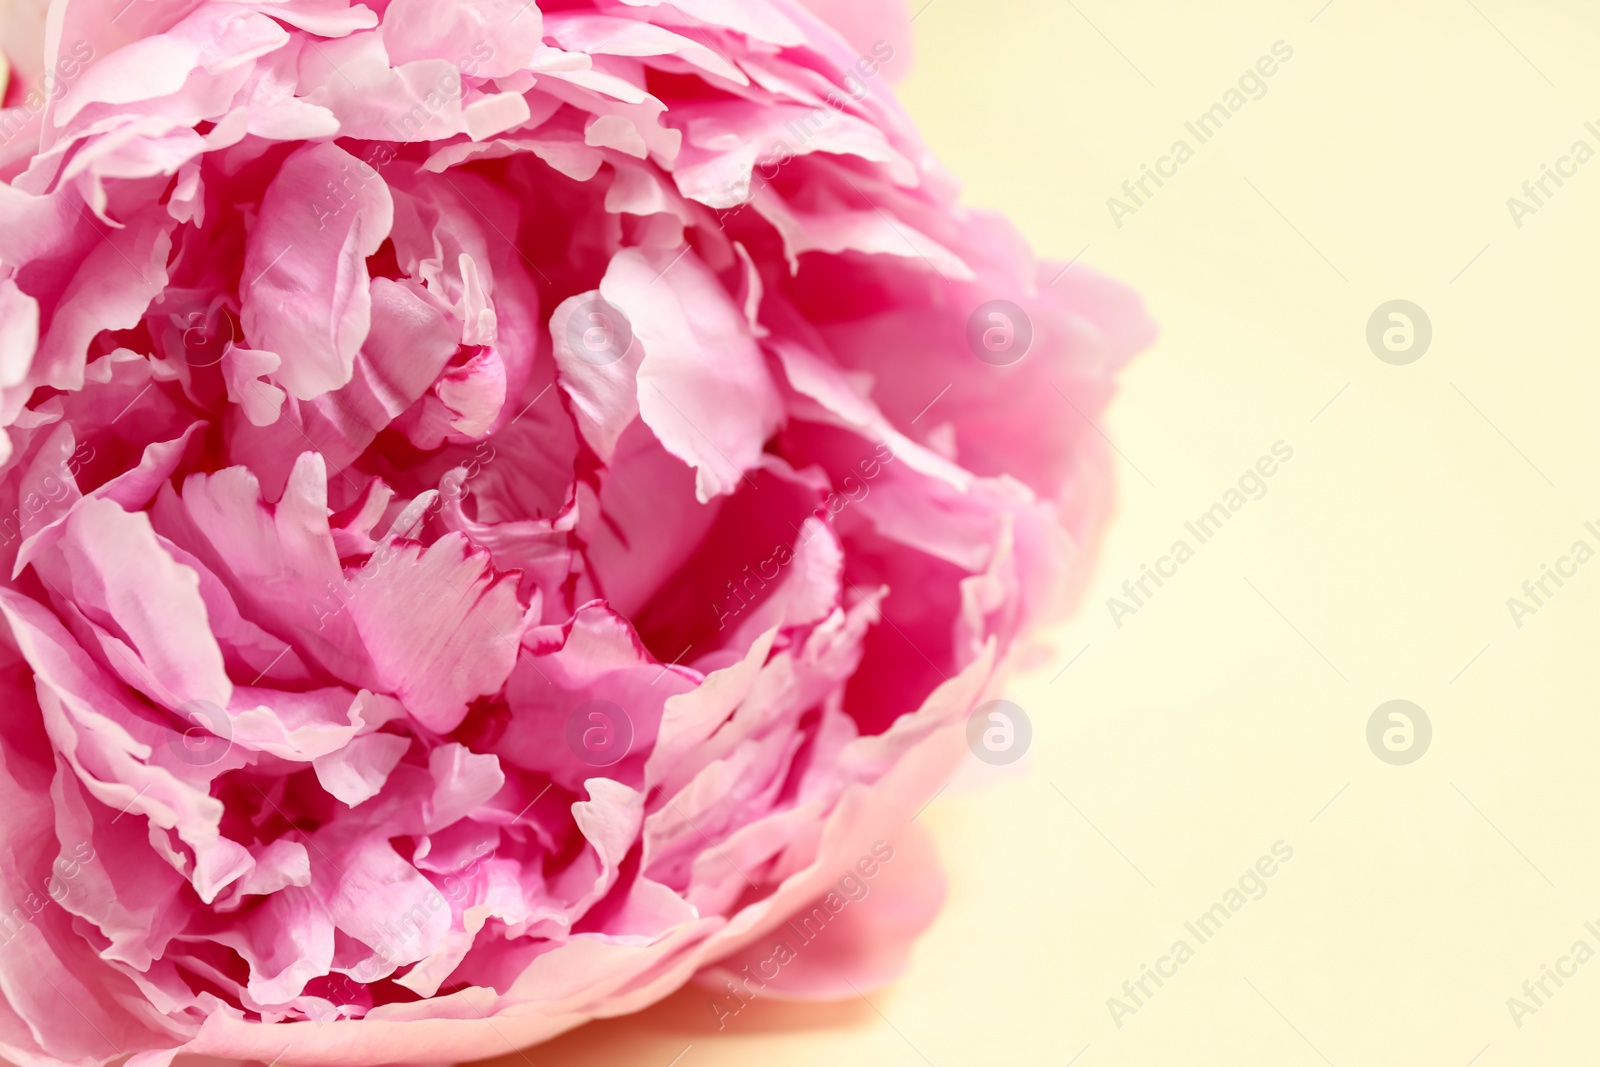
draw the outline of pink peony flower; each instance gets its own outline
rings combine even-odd
[[[22,1065],[166,1064],[177,1051],[296,1064],[370,1064],[475,1059],[649,1004],[693,978],[757,980],[770,995],[831,996],[893,977],[942,893],[928,849],[902,830],[965,754],[966,720],[1080,580],[1109,503],[1108,457],[1094,428],[1120,366],[1153,332],[1136,297],[1083,267],[1040,269],[1004,222],[966,210],[891,97],[885,74],[905,58],[908,23],[896,4],[755,0],[54,0],[38,54],[18,54],[0,123],[0,737],[0,1056]],[[775,933],[837,922],[840,935],[776,960]]]

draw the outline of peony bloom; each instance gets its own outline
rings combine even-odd
[[[901,832],[965,753],[966,720],[1080,579],[1108,506],[1108,457],[1093,426],[1122,363],[1152,336],[1138,299],[1083,267],[1040,269],[1003,221],[966,211],[891,97],[884,70],[905,57],[905,17],[893,4],[727,0],[54,0],[38,54],[16,55],[0,123],[0,592],[0,1056],[22,1065],[166,1064],[177,1051],[296,1064],[420,1063],[492,1056],[773,955],[773,932],[802,915],[852,930],[761,971],[774,995],[829,995],[892,977],[941,894],[925,848]],[[870,924],[852,886],[869,884],[893,921]]]

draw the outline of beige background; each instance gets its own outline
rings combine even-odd
[[[1080,616],[1055,634],[1056,660],[1010,692],[1034,721],[1033,751],[1008,774],[971,775],[925,811],[951,873],[951,900],[900,983],[861,1002],[807,1008],[758,1002],[716,1034],[702,993],[687,992],[631,1020],[597,1023],[504,1065],[921,1065],[1555,1065],[1593,1063],[1599,1047],[1600,960],[1589,962],[1518,1029],[1505,1002],[1582,937],[1600,951],[1600,867],[1595,858],[1597,559],[1518,629],[1505,601],[1600,523],[1596,477],[1595,236],[1600,234],[1600,159],[1589,164],[1518,229],[1505,200],[1570,149],[1600,111],[1600,13],[1582,0],[1225,0],[914,0],[919,57],[901,95],[974,204],[1008,212],[1044,255],[1084,261],[1140,287],[1165,335],[1131,370],[1103,430],[1122,452],[1123,505]],[[1116,627],[1104,603],[1280,439],[1295,458],[1135,615]],[[1295,57],[1120,229],[1105,202],[1158,157],[1280,39]],[[1430,351],[1409,367],[1380,363],[1364,341],[1372,310],[1396,297],[1422,305],[1435,330]],[[1415,700],[1433,721],[1432,748],[1412,766],[1385,765],[1366,746],[1367,717],[1392,698]],[[1184,931],[1280,839],[1295,855],[1209,944]],[[1119,1028],[1105,1002],[1183,936],[1196,954]]]
[[[1600,959],[1587,964],[1518,1029],[1505,1002],[1567,951],[1600,916],[1595,794],[1598,559],[1517,629],[1505,601],[1598,524],[1595,303],[1600,160],[1591,163],[1517,229],[1505,200],[1570,149],[1600,112],[1600,12],[1579,0],[1351,0],[1278,2],[1127,0],[932,0],[915,21],[919,61],[900,92],[937,152],[967,184],[969,202],[1009,213],[1044,255],[1083,261],[1138,285],[1163,327],[1163,340],[1133,367],[1103,429],[1122,451],[1122,503],[1096,583],[1076,620],[1056,634],[1056,662],[1012,688],[1036,728],[1030,757],[997,786],[950,789],[924,814],[951,871],[951,900],[901,982],[864,1003],[793,1009],[758,1002],[716,1035],[701,994],[685,994],[637,1019],[597,1024],[529,1054],[538,1066],[751,1064],[1354,1065],[1580,1065],[1600,1053]],[[1295,451],[1268,487],[1119,630],[1104,603],[1280,439]],[[1105,1005],[1280,839],[1295,858],[1119,1030]],[[1294,59],[1119,230],[1105,205],[1280,39]],[[1364,340],[1373,309],[1397,297],[1419,303],[1434,324],[1432,348],[1409,367],[1380,363]],[[1382,701],[1413,700],[1431,717],[1435,738],[1420,762],[1390,767],[1367,749],[1365,723]]]

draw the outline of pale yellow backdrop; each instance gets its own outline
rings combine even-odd
[[[504,1065],[723,1065],[1204,1065],[1472,1067],[1591,1064],[1600,1053],[1600,960],[1589,961],[1517,1021],[1505,1003],[1583,940],[1600,951],[1600,896],[1596,621],[1600,560],[1583,566],[1517,627],[1505,602],[1600,524],[1597,331],[1600,159],[1581,167],[1517,225],[1505,202],[1600,128],[1600,8],[1578,0],[1294,0],[932,0],[916,18],[917,67],[899,91],[935,149],[966,184],[969,202],[1009,213],[1045,255],[1087,263],[1137,284],[1163,328],[1163,340],[1132,368],[1103,429],[1121,451],[1122,504],[1094,587],[1078,618],[1056,635],[1056,662],[1012,688],[1034,723],[1034,747],[1019,772],[982,791],[953,787],[923,814],[951,870],[952,897],[902,981],[865,1002],[804,1010],[757,1003],[715,1034],[701,994],[685,994],[640,1018],[594,1025]],[[1119,628],[1104,604],[1280,440],[1295,453],[1225,528]],[[1368,717],[1389,699],[1412,700],[1432,721],[1431,747],[1410,766],[1382,763],[1365,740]],[[1380,362],[1365,340],[1368,317],[1396,298],[1419,305],[1432,322],[1432,346],[1409,366]],[[1205,945],[1184,931],[1281,840],[1294,854]],[[1294,53],[1204,146],[1185,130],[1281,40]],[[1118,228],[1105,202],[1182,137],[1196,152]],[[1195,953],[1118,1028],[1106,1002],[1183,937]]]
[[[1119,275],[1143,290],[1164,336],[1132,369],[1102,430],[1121,452],[1122,507],[1080,616],[1055,634],[1056,659],[1010,691],[1034,722],[1032,752],[1006,774],[971,774],[924,812],[950,870],[951,899],[901,982],[862,1001],[812,1008],[757,1002],[717,1033],[702,993],[686,992],[636,1018],[597,1024],[499,1063],[511,1067],[786,1065],[1283,1065],[1483,1067],[1592,1064],[1600,1053],[1600,959],[1576,965],[1574,942],[1600,950],[1597,790],[1600,560],[1581,567],[1517,625],[1506,602],[1600,527],[1596,344],[1600,163],[1562,163],[1579,139],[1600,151],[1600,9],[1583,0],[931,0],[914,0],[918,58],[900,92],[937,152],[967,184],[969,202],[1009,213],[1042,253]],[[1114,619],[1105,602],[1168,547],[1280,440],[1294,457],[1134,614]],[[1415,702],[1433,725],[1428,751],[1409,766],[1382,762],[1367,743],[1368,717],[1393,698]],[[1368,318],[1392,299],[1417,304],[1432,323],[1432,345],[1409,365],[1382,362],[1367,344]],[[1280,42],[1293,52],[1205,145],[1186,130]],[[1276,846],[1292,854],[1205,944],[1187,929]],[[1137,205],[1121,191],[1183,138],[1195,153]],[[1122,989],[1183,939],[1194,954],[1134,1000]],[[1570,173],[1533,203],[1520,188],[1559,164]],[[1513,218],[1512,195],[1538,209]],[[1114,219],[1110,196],[1137,208]],[[1537,1009],[1513,1018],[1508,997]]]

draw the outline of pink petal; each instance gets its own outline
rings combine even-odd
[[[211,634],[196,572],[178,563],[161,547],[145,514],[128,512],[107,499],[87,499],[76,508],[68,519],[60,547],[69,567],[75,602],[113,626],[117,647],[127,648],[138,661],[122,660],[131,675],[128,680],[171,709],[195,701],[226,708],[234,689],[225,671],[219,647]]]
[[[937,916],[945,897],[945,880],[931,837],[915,823],[888,841],[878,842],[841,871],[827,892],[803,907],[781,927],[702,974],[698,981],[720,992],[729,978],[760,997],[801,1000],[843,1000],[878,989],[899,977],[908,966],[912,945]]]
[[[19,289],[12,278],[0,279],[0,387],[14,387],[24,380],[31,365],[39,338],[39,308],[36,300]]]
[[[747,471],[757,465],[766,439],[781,421],[781,404],[765,363],[740,310],[695,253],[689,250],[673,253],[624,249],[614,257],[600,286],[603,297],[626,315],[645,354],[638,371],[638,404],[643,419],[670,452],[697,469],[697,496],[702,502],[735,490]]]
[[[839,33],[854,54],[856,66],[847,72],[858,78],[868,78],[880,73],[889,80],[896,80],[909,70],[912,61],[913,45],[911,10],[905,0],[801,0],[805,7]]]
[[[381,27],[382,40],[395,64],[429,59],[448,60],[463,72],[479,78],[501,78],[532,66],[535,54],[542,48],[543,20],[539,7],[524,0],[475,0],[467,4],[442,4],[429,0],[390,0]]]
[[[569,397],[581,433],[603,462],[612,463],[619,438],[640,412],[637,374],[645,355],[643,345],[631,336],[631,326],[595,290],[569,298],[554,310],[550,322],[553,349],[562,387]]]
[[[466,715],[468,700],[500,689],[515,662],[524,623],[514,580],[494,575],[485,554],[471,551],[467,540],[459,534],[448,534],[428,548],[403,543],[382,547],[365,569],[368,581],[356,576],[349,610],[384,685],[404,702],[409,712],[430,729],[443,734],[455,728]]]
[[[436,785],[427,807],[429,832],[436,832],[456,823],[496,794],[506,781],[498,760],[493,754],[472,752],[463,745],[452,743],[435,748],[429,755],[429,770]]]
[[[388,235],[394,207],[386,184],[374,169],[330,142],[301,147],[283,164],[263,200],[259,221],[251,232],[243,267],[242,322],[252,347],[276,352],[284,361],[276,376],[290,394],[304,401],[338,388],[350,380],[355,355],[369,336],[372,304],[365,258],[373,254]]]

